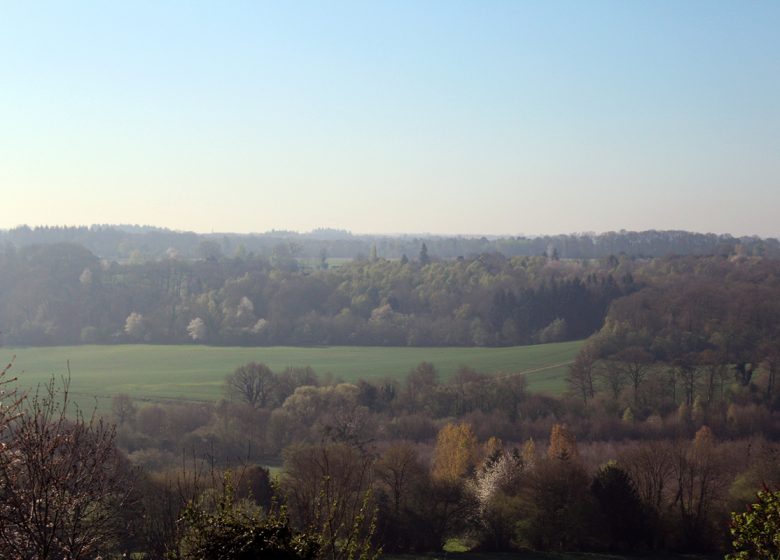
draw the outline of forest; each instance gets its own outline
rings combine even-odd
[[[609,258],[599,261],[567,261],[544,256],[508,258],[498,253],[451,260],[438,259],[422,250],[414,259],[389,260],[375,256],[330,268],[305,268],[292,256],[212,258],[119,263],[102,260],[81,246],[69,244],[8,246],[0,256],[0,321],[6,345],[53,345],[88,343],[202,343],[216,345],[321,345],[460,346],[512,345],[582,339],[600,327],[610,301],[636,289],[627,259]]]
[[[0,254],[0,321],[5,345],[45,345],[125,343],[247,345],[509,346],[584,339],[600,329],[611,302],[663,280],[664,273],[655,268],[682,260],[681,255],[653,258],[610,253],[598,258],[564,258],[565,250],[554,247],[534,256],[512,256],[498,251],[448,258],[436,252],[424,242],[415,245],[415,254],[385,259],[374,244],[366,255],[332,264],[328,259],[306,261],[290,242],[275,246],[269,255],[240,251],[227,258],[215,241],[201,240],[199,257],[185,258],[173,251],[160,258],[139,257],[118,261],[105,258],[76,243],[6,244]],[[766,253],[769,241],[746,239],[742,242],[719,237],[720,254],[699,257],[712,264],[735,257],[774,262]],[[641,234],[639,246],[652,246],[652,239],[676,239],[667,232],[666,236]],[[620,234],[612,246],[632,246],[635,234]],[[688,233],[672,246],[686,253],[686,242],[698,238]],[[716,269],[706,281],[719,282]],[[716,249],[713,238],[705,248]]]
[[[261,553],[271,542],[291,558],[370,558],[379,553],[435,554],[445,546],[485,553],[518,551],[671,554],[750,554],[763,534],[741,532],[742,525],[756,526],[756,512],[771,511],[780,479],[780,398],[776,377],[780,356],[780,261],[736,250],[727,255],[566,259],[554,256],[510,257],[495,253],[446,260],[422,249],[411,259],[390,260],[374,255],[335,267],[307,268],[289,260],[249,256],[119,263],[102,261],[83,247],[65,244],[7,248],[2,258],[4,337],[46,345],[60,341],[231,343],[391,344],[496,345],[587,339],[569,369],[565,395],[532,393],[523,374],[488,375],[465,365],[444,383],[434,363],[425,362],[389,378],[345,382],[317,370],[317,365],[276,370],[255,361],[224,373],[223,398],[215,402],[140,402],[118,393],[104,418],[67,414],[67,387],[55,382],[18,402],[6,396],[1,425],[6,452],[0,462],[0,490],[6,498],[0,513],[0,552],[12,556],[27,546],[42,558],[141,555],[145,558],[234,558],[238,549]],[[13,395],[13,364],[4,371],[6,395]]]

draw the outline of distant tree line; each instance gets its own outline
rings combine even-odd
[[[230,257],[250,254],[270,258],[278,252],[289,253],[307,263],[317,263],[331,259],[357,259],[376,255],[389,259],[411,258],[417,255],[423,242],[431,254],[443,259],[466,258],[485,253],[499,253],[507,257],[545,255],[558,258],[594,259],[623,254],[634,257],[663,257],[673,255],[731,255],[737,253],[759,256],[780,257],[780,241],[772,238],[736,237],[726,234],[705,234],[682,231],[662,231],[586,233],[537,236],[476,237],[461,236],[409,235],[354,235],[344,230],[320,229],[307,233],[273,231],[257,234],[198,234],[148,226],[126,225],[94,225],[87,227],[21,226],[8,230],[0,230],[0,245],[11,244],[18,248],[34,244],[75,243],[85,247],[100,258],[122,262],[133,259],[152,260],[175,256],[182,259],[198,259],[205,255]]]
[[[611,301],[640,289],[631,272],[638,264],[625,257],[596,260],[557,260],[547,256],[509,258],[496,252],[446,261],[421,249],[412,259],[393,260],[376,257],[350,261],[338,267],[305,268],[287,251],[278,251],[269,258],[250,255],[229,258],[207,252],[202,259],[188,260],[173,257],[160,260],[117,263],[99,258],[82,246],[65,243],[5,247],[0,254],[0,329],[5,345],[36,345],[94,343],[199,343],[223,345],[321,344],[417,346],[485,346],[516,345],[586,338],[600,328]]]

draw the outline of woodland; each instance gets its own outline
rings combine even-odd
[[[464,365],[452,379],[442,383],[434,363],[425,362],[385,379],[346,383],[317,371],[317,365],[275,371],[256,361],[224,373],[224,397],[216,402],[143,403],[118,393],[106,418],[68,414],[67,385],[55,382],[24,398],[14,392],[13,365],[4,372],[0,467],[0,557],[87,558],[137,554],[145,558],[251,558],[269,549],[290,558],[370,558],[382,553],[436,553],[446,546],[488,553],[513,551],[734,555],[743,558],[776,556],[778,529],[772,522],[780,479],[780,399],[776,376],[780,358],[780,261],[735,241],[723,253],[650,257],[622,254],[593,258],[565,258],[551,250],[536,256],[508,256],[497,252],[444,259],[422,244],[411,258],[386,259],[375,252],[337,266],[305,266],[295,257],[246,255],[111,262],[73,244],[6,246],[0,266],[4,342],[36,344],[91,342],[187,342],[193,344],[274,344],[509,345],[587,339],[569,370],[564,394],[532,394],[522,374],[487,375]]]
[[[303,236],[224,236],[218,241],[211,237],[138,227],[95,227],[89,228],[18,228],[0,233],[0,321],[4,344],[13,346],[148,342],[156,344],[193,343],[235,345],[505,346],[584,339],[602,326],[610,302],[645,286],[634,279],[660,255],[759,256],[769,258],[780,254],[776,240],[695,234],[684,232],[651,232],[507,239],[433,238],[426,239],[353,237],[345,233],[322,231]],[[338,245],[346,239],[356,247]]]

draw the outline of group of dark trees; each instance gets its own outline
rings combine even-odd
[[[777,387],[777,372],[780,365],[780,283],[776,261],[761,259],[681,259],[654,262],[642,271],[647,287],[613,302],[602,329],[588,340],[579,354],[569,377],[571,388],[585,400],[593,398],[600,390],[619,395],[626,386],[630,388],[632,414],[643,418],[677,401],[700,412],[723,396],[724,388],[734,380],[739,390],[776,408],[780,402]]]

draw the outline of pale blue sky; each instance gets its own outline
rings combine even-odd
[[[288,2],[155,2],[0,2],[0,183],[3,195],[0,229],[22,224],[141,223],[203,232],[336,227],[363,233],[400,232],[526,234],[654,228],[780,236],[780,2],[653,1],[641,2],[484,1]]]

